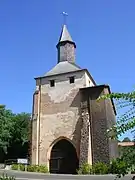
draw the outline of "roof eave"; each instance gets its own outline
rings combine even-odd
[[[75,42],[67,40],[63,41],[58,42],[57,46],[56,44],[57,49],[60,45],[63,45],[67,43],[73,44],[76,49],[76,46]]]
[[[79,70],[67,72],[63,73],[50,75],[44,76],[35,77],[34,79],[36,80],[41,78],[45,78],[52,77],[60,75],[68,74],[76,72],[83,71],[87,72],[87,73],[95,86],[97,86],[97,85],[93,78],[90,74],[88,70],[86,69],[79,69]]]
[[[34,79],[36,80],[41,78],[45,78],[52,77],[60,75],[68,74],[76,72],[82,71],[82,69],[74,71],[72,71],[63,73],[50,75],[44,76],[35,77]]]

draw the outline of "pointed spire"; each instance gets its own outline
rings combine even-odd
[[[62,31],[59,39],[59,42],[68,41],[74,42],[73,41],[70,34],[69,33],[66,25],[63,25]]]
[[[66,25],[63,25],[61,33],[58,44],[57,45],[58,48],[59,44],[63,43],[64,42],[68,42],[72,44],[74,44],[75,48],[76,46],[74,41],[73,41],[71,36],[68,30]]]
[[[63,25],[61,33],[59,40],[59,41],[56,47],[57,47],[58,51],[58,63],[63,61],[67,61],[73,63],[75,63],[75,51],[76,45],[74,41],[72,39],[70,35],[66,26],[67,25]]]

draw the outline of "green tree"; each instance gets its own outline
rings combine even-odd
[[[30,122],[31,117],[29,113],[24,113],[14,114],[11,110],[7,110],[4,105],[0,105],[0,143],[0,149],[3,149],[4,153],[8,156],[6,157],[12,157],[12,154],[21,155],[18,153],[21,153],[25,146],[25,151],[26,153],[27,149],[26,143],[28,145],[29,128]],[[10,153],[10,156],[9,155]]]
[[[116,123],[113,127],[108,130],[108,134],[113,140],[113,138],[118,139],[118,136],[120,136],[126,132],[130,130],[134,133],[135,131],[135,91],[131,91],[133,92],[125,93],[113,93],[101,96],[99,99],[112,99],[115,101],[116,107],[118,114]],[[120,147],[120,155],[122,156],[119,158],[128,164],[128,170],[135,170],[135,146],[131,146],[133,147]],[[129,142],[129,139],[125,138],[126,142],[128,140]],[[113,137],[112,135],[113,133]]]
[[[4,105],[0,105],[0,128],[1,126],[0,131],[0,147],[3,149],[5,153],[7,153],[7,149],[10,145],[10,143],[12,139],[12,133],[14,130],[13,121],[14,115],[10,110],[6,110]]]
[[[133,133],[135,129],[135,91],[131,91],[133,92],[125,93],[113,93],[101,96],[99,99],[113,99],[115,102],[116,107],[118,114],[116,124],[112,128],[108,130],[108,134],[113,134],[116,136],[109,136],[112,138],[117,138],[118,140],[118,136],[120,136],[126,132],[130,130],[132,130]],[[113,132],[115,133],[112,133]]]
[[[13,117],[12,121],[13,120],[12,136],[12,143],[14,143],[18,142],[23,144],[28,142],[29,129],[30,119],[30,114],[26,113],[19,113],[21,114],[17,114]]]
[[[120,155],[121,159],[125,161],[129,166],[130,167],[133,165],[135,165],[135,146],[123,146],[125,147],[122,146],[118,148],[120,148]]]

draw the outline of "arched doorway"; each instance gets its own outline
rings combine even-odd
[[[65,139],[63,139],[59,141],[53,146],[51,153],[50,162],[50,173],[68,174],[75,174],[78,172],[76,172],[79,166],[79,159],[78,161],[76,150],[72,144],[72,143]]]

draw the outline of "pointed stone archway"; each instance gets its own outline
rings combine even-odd
[[[71,142],[66,139],[62,139],[57,142],[56,142],[52,148],[51,153],[49,165],[50,173],[63,174],[76,174],[79,166],[79,162],[76,151],[75,147],[73,146]]]

